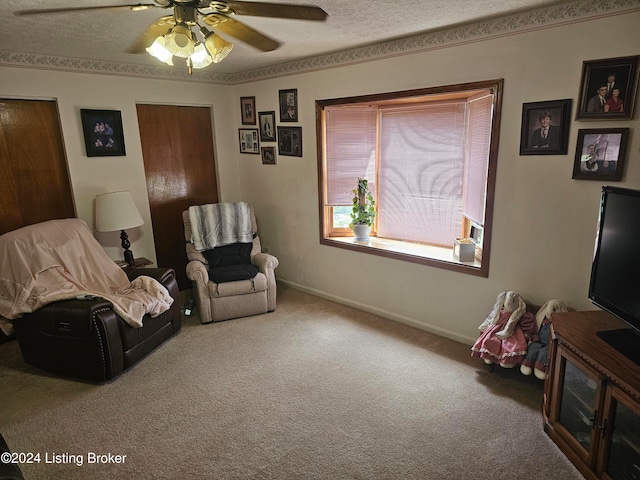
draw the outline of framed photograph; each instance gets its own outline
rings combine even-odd
[[[609,129],[582,129],[578,131],[578,138],[572,178],[582,180],[617,181],[621,180],[625,157],[629,128],[613,128]]]
[[[521,132],[520,155],[548,155],[567,154],[572,99],[528,103],[523,103]]]
[[[282,122],[298,122],[298,112],[297,89],[289,89],[287,90],[279,90],[279,98],[280,120]]]
[[[579,97],[580,101],[576,116],[576,120],[605,119],[632,119],[638,80],[638,69],[640,61],[640,56],[624,57],[583,62],[582,78]]]
[[[276,165],[276,155],[275,146],[270,146],[266,147],[261,147],[261,153],[262,163],[266,165]]]
[[[255,100],[255,96],[249,97],[240,97],[242,125],[256,125]]]
[[[260,154],[259,147],[258,129],[239,129],[239,139],[240,153],[256,154]]]
[[[81,109],[81,116],[87,156],[89,157],[104,156],[126,156],[121,115],[121,111],[109,110],[97,110]]]
[[[266,142],[276,142],[275,117],[275,111],[268,111],[266,112],[259,112],[258,117],[260,136],[260,140]]]
[[[277,126],[278,146],[278,151],[279,155],[302,157],[302,127],[291,127]]]

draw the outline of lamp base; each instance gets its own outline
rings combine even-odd
[[[131,250],[129,250],[130,244],[127,233],[123,230],[121,230],[120,237],[122,241],[122,247],[124,250],[124,258],[126,262],[130,265],[134,265],[134,256]]]
[[[128,249],[124,251],[124,258],[127,263],[131,266],[135,264],[133,252],[130,250]]]

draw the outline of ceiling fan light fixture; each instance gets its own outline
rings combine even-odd
[[[168,65],[173,66],[173,57],[172,53],[168,51],[165,45],[165,40],[164,36],[159,36],[150,47],[147,47],[146,50],[148,53],[162,62]]]
[[[194,51],[195,43],[193,39],[193,35],[189,27],[183,23],[179,23],[173,27],[169,33],[165,37],[165,48],[173,55],[184,58],[188,58]]]
[[[194,53],[188,58],[191,60],[190,65],[194,68],[201,69],[199,68],[204,68],[211,64],[213,60],[203,43],[198,42],[194,49]]]
[[[205,40],[205,46],[211,56],[214,63],[218,63],[224,59],[233,50],[233,44],[227,41],[215,33],[210,31],[201,26],[200,30]]]

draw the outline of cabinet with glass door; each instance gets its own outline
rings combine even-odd
[[[572,312],[553,316],[552,335],[549,356],[550,372],[545,384],[544,411],[545,431],[587,479],[640,480],[640,387],[640,367],[623,358],[611,347],[600,340],[594,333],[604,325],[617,324],[617,319],[607,317],[605,312]]]

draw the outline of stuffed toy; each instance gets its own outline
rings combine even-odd
[[[483,323],[479,326],[479,330],[483,332],[473,346],[471,356],[483,359],[486,364],[498,364],[505,368],[511,368],[521,363],[525,356],[529,339],[538,333],[535,318],[532,314],[526,311],[526,302],[516,291],[503,291],[498,296],[493,308]]]
[[[525,375],[531,375],[533,372],[536,378],[543,380],[547,377],[547,372],[548,368],[547,359],[548,346],[550,333],[551,317],[552,313],[557,312],[567,312],[568,310],[563,301],[554,299],[545,303],[538,311],[535,317],[538,330],[538,336],[534,337],[528,347],[526,355],[522,362],[520,369],[521,373]]]

